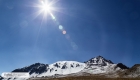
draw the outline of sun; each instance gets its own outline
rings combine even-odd
[[[42,5],[42,7],[41,7],[43,11],[47,12],[46,11],[48,12],[51,11],[51,7],[48,5]]]
[[[55,16],[53,14],[54,11],[58,11],[58,8],[57,8],[53,5],[59,1],[57,0],[38,0],[38,3],[36,3],[32,6],[37,8],[37,11],[32,15],[36,16],[33,18],[36,18],[41,15],[42,17],[42,21],[47,21],[45,20],[49,17],[47,16],[52,16],[50,17],[54,20],[56,20]]]
[[[53,17],[51,18],[55,20],[55,18],[53,14],[51,13],[57,9],[54,7],[54,4],[57,2],[53,2],[56,0],[38,0],[38,3],[36,3],[32,6],[37,8],[37,10],[33,15],[35,16],[34,19],[41,15],[42,17],[42,21],[46,21],[47,17],[49,16]]]
[[[46,0],[41,0],[41,3],[43,4],[40,5],[41,11],[46,13],[51,12],[52,9],[52,5]]]

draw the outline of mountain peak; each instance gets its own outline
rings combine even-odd
[[[95,57],[98,58],[103,58],[103,57],[99,55],[100,56]]]
[[[128,69],[130,68],[125,65],[121,63],[119,63],[118,62],[117,67],[120,67],[122,69]]]
[[[112,64],[114,63],[110,60],[108,60],[103,57],[99,55],[99,56],[92,58],[84,63],[88,64],[86,65],[94,65],[107,66],[108,64]]]

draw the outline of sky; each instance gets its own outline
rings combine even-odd
[[[21,68],[38,62],[42,63],[49,64],[59,61],[66,60],[83,62],[88,60],[99,55],[103,56],[105,58],[110,60],[115,63],[122,63],[130,67],[136,64],[140,63],[140,22],[140,0],[59,0],[52,5],[55,9],[50,12],[55,16],[55,21],[49,13],[45,17],[43,12],[39,14],[40,8],[34,6],[39,4],[40,0],[0,0],[0,59],[1,64],[0,67],[0,73],[5,72],[9,72],[17,68]],[[61,29],[58,28],[60,24],[67,33],[63,34]],[[48,0],[51,1],[53,0]]]

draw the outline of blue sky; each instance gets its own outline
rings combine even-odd
[[[60,0],[56,3],[54,5],[58,11],[52,11],[53,15],[55,16],[57,20],[66,30],[67,34],[62,34],[61,30],[59,30],[58,26],[54,20],[49,15],[42,20],[43,14],[37,15],[35,14],[39,9],[33,6],[39,2],[38,0],[0,0],[0,58],[1,63],[0,68],[0,73],[12,71],[14,69],[19,68],[30,65],[37,62],[49,64],[57,61],[66,60],[75,60],[81,62],[83,62],[93,57],[100,55],[106,58],[111,60],[115,63],[121,62],[130,67],[137,63],[140,63],[140,58],[139,60],[140,54],[140,23],[139,25],[140,19],[140,0]]]

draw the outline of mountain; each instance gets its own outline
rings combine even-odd
[[[119,63],[118,62],[117,67],[120,67],[122,69],[128,69],[130,68],[125,65],[121,63]]]
[[[96,65],[102,66],[106,66],[110,64],[112,64],[114,63],[110,60],[108,60],[102,57],[102,56],[99,56],[92,58],[89,60],[85,62],[88,66],[95,66],[93,65],[97,66]]]
[[[100,73],[105,74],[113,74],[118,71],[122,71],[129,68],[126,67],[128,66],[126,66],[121,63],[115,64],[110,60],[108,60],[101,56],[97,56],[97,57],[92,58],[89,60],[83,63],[87,64],[86,65],[85,69],[82,71],[85,72],[92,74],[102,74]]]
[[[140,77],[140,64],[136,64],[130,68],[126,70],[122,73],[120,73],[122,77]]]
[[[42,74],[39,75],[39,77],[43,76],[47,76],[58,75],[59,74],[60,75],[64,75],[69,74],[76,73],[84,69],[85,68],[85,64],[83,63],[78,62],[74,61],[59,61],[55,63],[49,65],[49,69],[48,72],[46,72]]]
[[[4,79],[1,75],[0,77],[0,80]]]
[[[64,75],[74,73],[76,73],[84,69],[85,68],[85,64],[83,63],[78,62],[74,61],[59,61],[57,62],[49,65],[47,64],[36,63],[27,67],[25,67],[13,70],[12,72],[29,72],[29,74],[33,77],[39,77],[46,76],[50,76],[58,74],[63,74]]]
[[[49,65],[48,64],[36,63],[34,64],[33,64],[27,67],[16,69],[11,72],[29,72],[30,75],[34,73],[36,74],[40,74],[44,72],[47,72],[49,67]]]
[[[94,57],[88,60],[83,63],[75,61],[59,61],[52,64],[49,64],[37,63],[21,68],[16,69],[11,72],[29,72],[31,78],[32,77],[59,77],[76,76],[91,76],[95,75],[98,76],[115,77],[139,77],[140,75],[140,64],[135,65],[131,68],[130,68],[126,66],[122,63],[120,63],[116,64],[111,61],[112,60],[105,59],[105,58],[101,56],[96,56],[98,57]],[[2,78],[1,76],[0,78]]]
[[[49,76],[64,75],[79,75],[87,73],[88,74],[97,74],[106,73],[104,74],[114,73],[118,71],[118,70],[122,70],[127,69],[129,68],[121,63],[117,64],[115,64],[110,60],[108,60],[101,56],[97,56],[97,57],[92,58],[87,61],[83,63],[75,61],[59,61],[49,65],[49,64],[36,63],[29,66],[13,70],[12,72],[29,72],[30,76],[33,77],[42,77]]]

